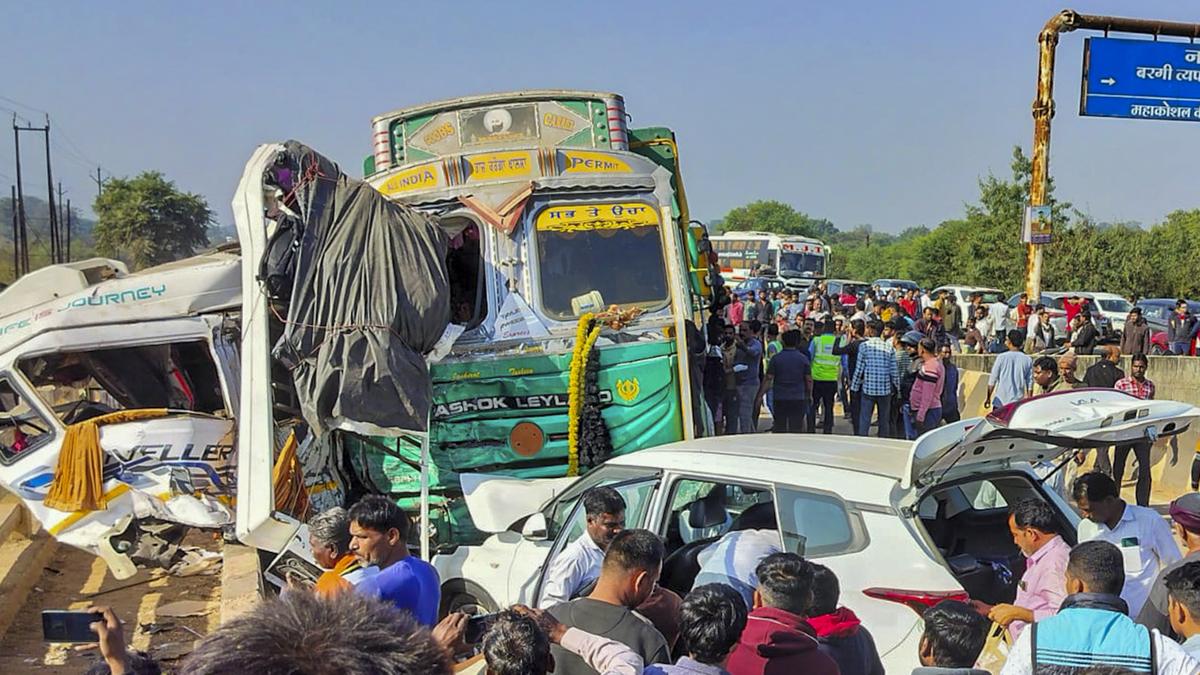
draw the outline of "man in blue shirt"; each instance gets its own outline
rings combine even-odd
[[[1033,366],[1031,357],[1023,353],[1024,335],[1020,330],[1012,329],[1007,334],[1004,341],[1008,350],[996,357],[989,379],[987,395],[983,406],[996,408],[1029,397],[1032,389],[1032,370]]]
[[[409,555],[407,545],[410,523],[408,516],[392,501],[380,495],[368,495],[350,509],[350,548],[363,564],[376,566],[381,570],[355,587],[356,592],[372,597],[377,597],[413,614],[417,621],[426,626],[433,626],[437,620],[440,598],[440,584],[437,572],[429,563]]]
[[[812,398],[812,382],[810,362],[806,354],[799,349],[802,338],[799,330],[787,330],[782,337],[783,350],[772,358],[757,396],[762,397],[769,391],[773,391],[774,418],[773,433],[798,433],[803,431],[807,404]]]

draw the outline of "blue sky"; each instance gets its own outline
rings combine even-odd
[[[296,137],[340,162],[354,176],[370,148],[370,117],[393,108],[467,94],[544,86],[622,92],[635,125],[671,125],[678,134],[692,213],[706,220],[753,199],[777,198],[846,229],[865,222],[885,232],[957,217],[977,195],[977,179],[990,171],[1007,177],[1012,144],[1031,144],[1037,32],[1063,4],[1040,1],[697,2],[478,2],[32,3],[7,10],[0,32],[0,114],[14,108],[40,125],[41,115],[12,101],[49,112],[58,134],[55,172],[77,204],[96,195],[87,166],[97,161],[116,176],[153,168],[207,198],[222,222],[231,222],[229,202],[244,163],[257,143]],[[1077,115],[1083,32],[1064,35],[1059,48],[1051,169],[1061,195],[1099,220],[1156,222],[1173,209],[1200,207],[1192,161],[1200,144],[1200,124],[1082,118]],[[1187,3],[1160,0],[1078,1],[1073,8],[1082,12],[1189,21]],[[23,140],[28,192],[45,192],[40,148],[31,134]],[[11,132],[0,133],[0,186],[5,196],[14,173]]]

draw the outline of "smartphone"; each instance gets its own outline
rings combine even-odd
[[[485,634],[490,630],[499,613],[491,613],[469,617],[463,639],[468,644],[476,644],[480,642]]]
[[[90,629],[90,624],[104,620],[102,614],[95,612],[56,610],[43,610],[42,615],[44,641],[58,643],[82,643],[99,641],[98,635]]]

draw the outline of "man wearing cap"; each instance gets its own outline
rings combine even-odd
[[[1169,513],[1173,522],[1172,527],[1176,535],[1184,544],[1186,552],[1182,559],[1169,564],[1161,570],[1152,587],[1148,599],[1136,617],[1138,623],[1152,629],[1158,629],[1162,634],[1178,638],[1173,633],[1167,613],[1168,599],[1168,590],[1164,582],[1167,574],[1187,563],[1200,561],[1200,493],[1188,493],[1176,499],[1170,504]]]

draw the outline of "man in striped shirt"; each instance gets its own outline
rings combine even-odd
[[[1150,456],[1151,442],[1145,440],[1129,445],[1116,446],[1113,464],[1113,475],[1118,485],[1123,482],[1125,464],[1131,449],[1137,461],[1136,503],[1140,506],[1148,506],[1151,490]],[[1130,374],[1115,383],[1114,388],[1143,400],[1153,400],[1155,395],[1155,384],[1146,377],[1148,362],[1146,355],[1138,353],[1131,357]]]
[[[856,434],[860,436],[868,435],[873,410],[878,408],[878,437],[890,437],[889,431],[892,396],[900,390],[900,384],[895,349],[879,337],[884,327],[879,321],[873,320],[866,325],[867,339],[859,345],[857,362],[850,386],[851,391],[860,393],[859,417]]]

